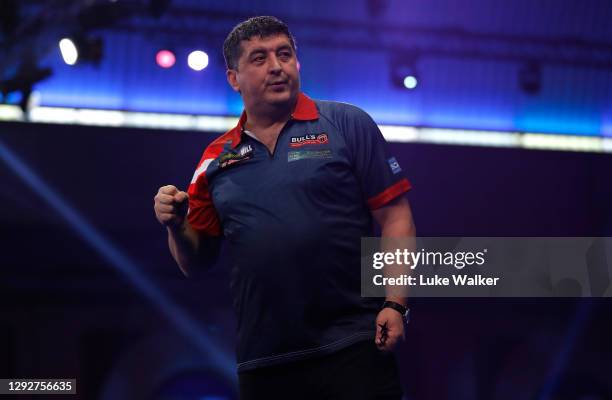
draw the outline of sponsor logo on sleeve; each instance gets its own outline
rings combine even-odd
[[[388,159],[388,163],[391,170],[393,174],[396,174],[402,171],[402,170],[400,166],[395,157],[392,157]]]
[[[320,133],[318,134],[308,134],[300,136],[292,137],[290,139],[290,144],[289,142],[290,147],[295,148],[300,147],[306,145],[320,145],[329,143],[328,135],[325,133]]]
[[[219,168],[223,169],[239,162],[252,158],[253,154],[253,149],[251,145],[247,144],[234,151],[227,152],[221,155],[219,159]]]

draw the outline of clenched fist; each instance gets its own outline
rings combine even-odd
[[[376,333],[375,342],[379,350],[384,351],[393,351],[399,344],[405,340],[404,322],[401,314],[396,310],[389,308],[384,308],[379,313],[376,319]]]
[[[161,224],[170,228],[177,228],[183,225],[188,208],[188,194],[183,191],[179,191],[174,185],[168,185],[160,187],[154,199],[154,208],[156,217]]]

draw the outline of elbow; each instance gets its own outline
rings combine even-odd
[[[192,267],[188,264],[185,262],[181,262],[177,260],[177,264],[179,268],[179,269],[186,278],[191,278],[192,276]]]
[[[407,236],[414,237],[416,237],[417,233],[416,229],[416,225],[415,225],[413,220],[410,218],[407,230]]]

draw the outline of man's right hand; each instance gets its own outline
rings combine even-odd
[[[156,217],[161,224],[172,229],[180,228],[184,223],[188,208],[188,194],[183,191],[179,191],[174,185],[167,185],[159,188],[158,192],[154,198],[154,208]]]

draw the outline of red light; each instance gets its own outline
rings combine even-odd
[[[156,61],[159,66],[163,68],[169,68],[173,66],[175,64],[176,60],[175,56],[171,51],[167,50],[160,50],[156,55]]]

